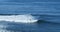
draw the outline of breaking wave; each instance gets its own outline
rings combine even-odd
[[[30,15],[0,15],[0,21],[4,21],[15,22],[26,23],[33,23],[38,21],[34,16]]]

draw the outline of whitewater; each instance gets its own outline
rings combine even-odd
[[[3,16],[5,15],[0,15],[0,21],[4,21],[15,22],[26,23],[33,23],[37,21],[37,19],[34,19],[36,18],[31,15],[7,15]]]

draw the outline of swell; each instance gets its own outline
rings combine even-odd
[[[50,14],[35,14],[37,15],[33,15],[39,17],[37,18],[39,23],[42,23],[40,22],[44,23],[43,22],[47,23],[45,22],[54,23],[60,23],[60,15],[52,14],[54,15]]]

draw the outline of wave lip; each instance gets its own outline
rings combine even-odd
[[[0,21],[6,21],[15,22],[26,23],[33,23],[37,21],[38,21],[34,16],[30,15],[12,15],[10,16],[6,15],[8,16],[4,15],[6,16],[0,15]]]

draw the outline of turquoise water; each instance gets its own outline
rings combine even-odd
[[[30,23],[32,24],[26,23],[20,23],[12,22],[0,21],[0,32],[60,32],[60,0],[0,0],[0,12],[1,16],[3,13],[4,15],[9,14],[20,14],[18,15],[25,14],[30,14],[37,19],[41,21],[37,21],[36,23]]]

